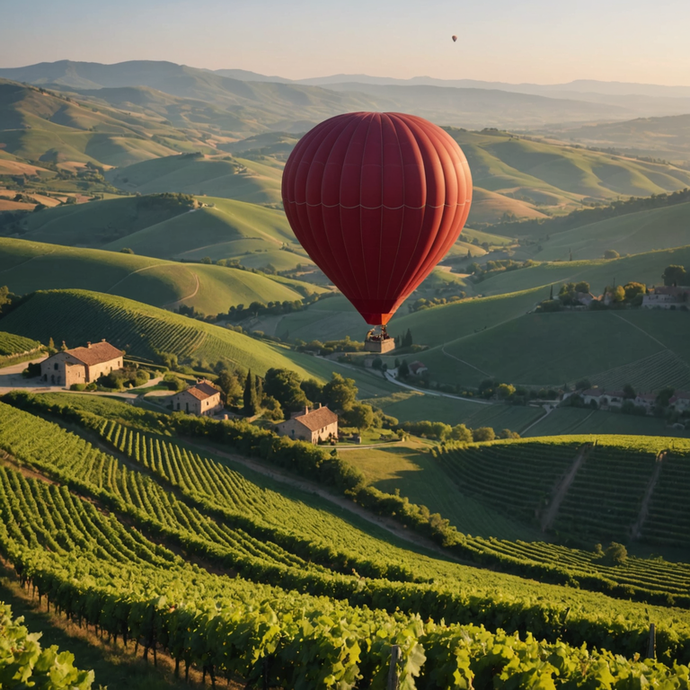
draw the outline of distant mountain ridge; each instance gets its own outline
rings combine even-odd
[[[63,89],[89,90],[106,88],[147,87],[179,98],[201,100],[225,109],[247,122],[247,131],[257,133],[256,123],[260,122],[268,128],[292,131],[289,120],[300,121],[305,129],[310,125],[338,113],[359,110],[402,110],[420,115],[440,124],[473,128],[492,126],[507,128],[529,128],[555,124],[629,119],[638,115],[665,114],[640,110],[639,104],[598,102],[597,98],[589,99],[558,94],[531,94],[480,82],[462,81],[462,86],[441,80],[428,83],[390,81],[385,84],[355,82],[345,82],[338,76],[333,83],[315,84],[314,80],[292,81],[261,75],[244,70],[222,70],[215,72],[162,61],[131,61],[109,65],[64,60],[18,68],[0,69],[0,78]],[[684,112],[686,106],[673,103],[666,106],[671,113]],[[377,78],[361,77],[372,82]]]

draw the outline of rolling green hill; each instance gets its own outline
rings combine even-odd
[[[647,285],[662,285],[662,273],[669,264],[690,265],[690,246],[682,246],[674,249],[662,249],[611,260],[598,259],[592,260],[544,262],[533,266],[511,271],[497,272],[484,280],[472,286],[476,293],[487,295],[497,295],[554,284],[557,292],[560,283],[585,281],[589,282],[594,293],[601,294],[607,285],[618,284],[622,285],[630,281],[641,282]],[[542,299],[549,296],[545,290]],[[665,236],[662,230],[658,235]]]
[[[297,264],[312,265],[311,261],[296,240],[283,213],[274,209],[228,199],[208,197],[198,198],[195,202],[172,195],[150,195],[118,198],[75,205],[66,205],[29,214],[22,219],[19,229],[22,238],[38,242],[119,250],[130,247],[135,253],[158,258],[196,260],[208,257],[215,261],[221,259],[234,259],[251,268],[261,268],[271,264],[278,270],[293,269]],[[480,246],[462,246],[463,252],[484,253]]]
[[[686,165],[690,160],[690,114],[672,116],[639,118],[622,122],[612,122],[593,124],[576,128],[568,128],[558,132],[557,136],[599,147],[611,147],[630,151],[636,155],[657,157]]]
[[[232,306],[259,301],[264,303],[298,300],[323,289],[313,285],[234,268],[202,264],[180,263],[122,253],[90,249],[82,249],[29,241],[0,238],[0,282],[20,295],[42,289],[76,288],[96,291],[118,295],[156,306],[172,309],[184,304],[206,314],[225,312]]]
[[[57,343],[64,341],[72,348],[91,340],[95,342],[103,338],[132,355],[153,360],[158,352],[175,353],[181,361],[211,364],[221,360],[262,375],[271,367],[289,368],[308,378],[315,376],[304,367],[313,358],[262,342],[224,328],[195,320],[129,299],[83,290],[54,290],[36,293],[0,321],[3,330],[47,343],[51,336]]]
[[[478,385],[481,380],[493,377],[516,384],[558,386],[585,378],[612,391],[630,382],[639,391],[655,391],[667,385],[684,390],[690,388],[690,353],[685,345],[690,334],[690,324],[686,313],[635,310],[628,312],[564,312],[552,314],[528,314],[472,335],[458,338],[419,354],[418,359],[428,365],[433,379],[464,385]]]
[[[446,128],[463,150],[470,166],[475,187],[500,194],[528,205],[535,214],[560,214],[579,207],[583,200],[607,200],[625,196],[646,196],[682,189],[690,184],[690,171],[669,165],[645,162],[611,154],[591,151],[578,147],[535,141],[508,133],[495,131],[472,132],[453,128]],[[498,207],[491,222],[497,222],[504,212]],[[477,222],[471,212],[468,222],[472,226]],[[482,218],[491,218],[482,207]]]
[[[164,157],[120,168],[106,177],[115,185],[127,191],[145,194],[169,191],[237,199],[251,203],[278,204],[281,200],[280,190],[281,170],[267,164],[226,155],[219,157],[209,157],[198,154],[184,154]]]
[[[186,147],[170,143],[179,138],[173,128],[156,119],[129,113],[112,108],[96,108],[67,96],[1,79],[0,84],[0,135],[6,151],[23,159],[34,161],[47,161],[55,164],[90,163],[112,166],[125,165],[152,158],[169,155]],[[162,144],[153,138],[167,135],[168,139]]]
[[[552,235],[547,239],[540,239],[541,250],[534,255],[536,260],[567,260],[571,251],[573,257],[585,259],[601,258],[607,249],[615,250],[622,254],[638,254],[658,249],[667,249],[690,244],[690,202],[672,206],[629,214],[579,227]]]

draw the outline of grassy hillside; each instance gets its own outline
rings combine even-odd
[[[142,229],[187,213],[191,207],[188,201],[172,196],[161,195],[142,197],[124,197],[91,202],[84,204],[69,204],[27,215],[22,221],[20,231],[23,238],[40,242],[77,246],[101,247],[108,243]]]
[[[211,157],[195,154],[183,154],[160,158],[120,168],[107,175],[107,179],[123,190],[145,194],[168,191],[237,199],[253,203],[276,204],[281,200],[280,190],[281,170],[266,164],[226,155]]]
[[[495,295],[555,284],[557,289],[560,283],[574,281],[586,281],[590,283],[592,291],[598,294],[602,293],[606,285],[623,284],[629,281],[636,281],[651,285],[659,285],[663,282],[661,277],[664,270],[670,264],[688,265],[690,261],[690,246],[684,246],[674,249],[653,251],[612,260],[563,261],[541,264],[516,270],[497,273],[479,283],[472,286],[476,292],[488,295]],[[548,298],[548,287],[544,288],[542,299]]]
[[[297,264],[312,265],[311,261],[296,240],[283,213],[254,204],[219,198],[203,197],[190,204],[189,200],[172,195],[151,195],[118,198],[81,204],[65,205],[25,216],[17,229],[23,239],[57,244],[103,248],[118,251],[123,248],[130,248],[137,254],[160,258],[176,258],[192,261],[208,257],[212,259],[236,259],[247,267],[261,268],[271,264],[278,270],[293,269]],[[485,252],[479,247],[469,245],[463,250],[481,254]],[[282,251],[283,245],[290,251]]]
[[[446,129],[460,145],[468,159],[475,186],[492,192],[496,192],[528,204],[536,211],[547,214],[558,214],[578,207],[583,200],[604,200],[633,195],[644,196],[682,189],[690,184],[690,171],[667,165],[646,162],[570,146],[534,141],[507,133],[494,131],[472,132],[451,128]],[[468,221],[471,226],[475,221],[471,213]]]
[[[557,386],[587,377],[593,383],[615,389],[629,383],[641,391],[653,391],[669,385],[682,389],[690,389],[690,354],[685,344],[690,334],[690,324],[686,313],[635,310],[623,312],[576,312],[545,314],[529,314],[498,325],[491,329],[456,339],[419,354],[418,358],[430,367],[432,378],[449,383],[476,385],[484,378],[494,377],[517,384]]]
[[[666,249],[690,244],[690,202],[667,207],[629,214],[561,232],[540,240],[540,249],[534,257],[539,260],[567,260],[571,251],[573,257],[579,259],[601,258],[607,249],[615,250],[622,254],[637,254],[658,249]]]
[[[52,337],[57,344],[64,340],[70,347],[105,338],[116,346],[135,356],[151,359],[156,357],[156,352],[167,352],[175,354],[183,361],[205,362],[207,365],[222,360],[262,375],[271,367],[280,367],[295,370],[305,379],[313,375],[301,365],[308,363],[312,358],[291,352],[288,358],[285,350],[220,327],[191,319],[125,298],[80,290],[54,290],[36,293],[23,304],[0,321],[4,330],[45,342]]]
[[[233,268],[200,264],[184,264],[128,254],[91,249],[82,249],[29,241],[0,238],[0,282],[19,295],[41,289],[74,288],[90,290],[118,295],[156,306],[172,308],[184,304],[207,314],[226,312],[230,307],[253,302],[295,301],[315,292],[321,292],[322,288],[283,278],[274,279],[266,275]]]
[[[690,115],[684,114],[674,116],[639,118],[622,122],[612,122],[588,125],[583,127],[571,128],[559,132],[558,136],[585,143],[591,146],[602,147],[612,147],[622,150],[627,150],[637,155],[657,157],[686,165],[690,159]]]
[[[101,165],[127,165],[143,160],[169,155],[180,149],[173,144],[175,131],[171,126],[161,123],[160,119],[134,115],[114,108],[98,108],[60,94],[1,79],[0,84],[0,131],[5,151],[31,161],[47,161],[55,164],[84,163],[88,162]],[[167,133],[169,140],[161,144],[153,138]]]

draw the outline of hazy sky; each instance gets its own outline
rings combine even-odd
[[[117,0],[32,0],[30,7],[14,0],[0,0],[0,68],[66,59],[111,63],[134,59],[166,60],[206,68],[240,68],[294,79],[347,72],[404,78],[422,75],[451,79],[462,78],[516,82],[559,83],[579,78],[670,84],[690,84],[689,0],[581,0],[567,3],[560,0],[297,0]],[[458,34],[458,43],[451,42],[451,34]]]

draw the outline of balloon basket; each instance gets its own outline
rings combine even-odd
[[[384,354],[393,351],[395,348],[395,342],[394,338],[390,337],[387,332],[385,326],[381,326],[379,334],[375,332],[375,329],[371,329],[367,334],[365,341],[364,348],[365,352],[372,352],[380,354]]]

